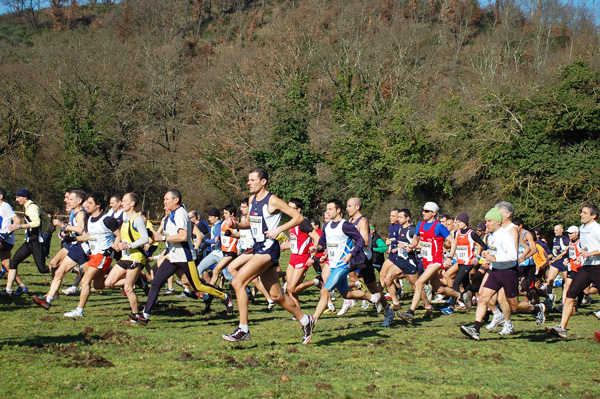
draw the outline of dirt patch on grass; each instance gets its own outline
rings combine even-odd
[[[83,343],[87,345],[100,344],[112,344],[122,346],[128,346],[143,343],[139,338],[134,338],[124,331],[112,330],[108,330],[97,333],[94,332],[93,328],[89,327],[85,327],[83,333],[81,334],[83,338]]]
[[[60,319],[56,316],[44,316],[39,319],[45,322],[54,322]]]
[[[87,368],[104,367],[114,367],[114,364],[100,355],[95,355],[89,352],[88,353],[78,354],[74,355],[71,361],[65,364],[64,363],[64,367],[83,367]]]
[[[318,390],[332,390],[333,388],[333,386],[329,384],[323,383],[316,383],[315,386]]]

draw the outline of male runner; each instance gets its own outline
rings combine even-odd
[[[0,188],[0,256],[2,267],[0,274],[0,278],[6,274],[10,268],[11,251],[15,244],[16,243],[14,233],[8,228],[12,224],[19,225],[20,220],[9,203],[4,201],[7,192],[2,188]],[[17,283],[22,284],[17,274]]]
[[[303,344],[307,344],[311,338],[315,319],[303,313],[290,297],[283,294],[276,269],[280,255],[280,248],[276,238],[281,232],[286,231],[300,224],[303,219],[302,215],[290,207],[287,203],[270,193],[266,188],[268,181],[268,171],[263,168],[255,168],[250,171],[247,183],[251,194],[250,201],[249,218],[237,224],[232,218],[225,222],[230,226],[239,230],[250,228],[255,244],[252,258],[238,271],[232,283],[236,293],[240,318],[240,323],[233,333],[221,336],[226,340],[233,342],[250,339],[248,324],[248,298],[245,290],[247,285],[258,276],[261,280],[270,298],[278,303],[301,322],[303,333]],[[281,212],[290,217],[290,221],[280,226]]]
[[[552,301],[552,308],[556,297],[553,293],[554,283],[556,276],[560,273],[563,278],[563,283],[567,278],[567,268],[564,264],[564,259],[568,257],[568,253],[570,238],[564,231],[564,227],[560,224],[553,227],[555,236],[553,240],[552,251],[552,261],[546,278],[547,282],[547,293],[549,294]]]

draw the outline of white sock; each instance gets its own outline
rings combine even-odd
[[[304,326],[308,324],[310,320],[310,319],[308,315],[304,314],[302,318],[300,320],[302,326]]]
[[[47,296],[46,298],[46,302],[50,304],[51,304],[54,298],[51,296]]]
[[[145,319],[149,319],[149,317],[150,315],[144,311],[142,311],[142,314]]]
[[[502,312],[498,309],[496,309],[493,313],[494,317],[498,318],[502,316]]]
[[[512,326],[512,324],[511,320],[505,320],[504,326],[505,325]]]
[[[77,307],[76,310],[78,313],[83,313],[83,308]]]
[[[274,304],[275,302],[273,300],[269,299],[268,300],[268,304]]]
[[[239,328],[245,333],[248,333],[249,331],[248,325],[246,324],[239,324]]]
[[[5,290],[7,294],[12,294],[13,292],[14,291],[10,288],[6,288],[6,290]]]

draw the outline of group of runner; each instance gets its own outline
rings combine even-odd
[[[129,302],[128,323],[147,325],[159,295],[173,294],[173,275],[179,276],[186,296],[203,299],[208,312],[214,297],[220,298],[230,314],[233,310],[232,296],[221,288],[224,280],[230,281],[237,301],[240,322],[232,333],[221,336],[231,342],[250,339],[248,304],[255,298],[249,288],[250,283],[265,296],[270,310],[277,304],[289,312],[301,325],[303,345],[310,341],[316,324],[324,312],[335,312],[334,299],[336,289],[345,300],[338,315],[343,315],[361,299],[364,310],[372,304],[383,314],[382,327],[390,327],[396,316],[411,324],[422,301],[425,310],[424,317],[432,317],[434,303],[446,303],[441,312],[446,315],[476,307],[474,324],[460,326],[462,334],[479,341],[481,328],[488,313],[492,316],[485,329],[492,331],[503,325],[500,335],[514,334],[511,312],[530,312],[538,326],[544,325],[546,311],[553,308],[563,313],[560,325],[545,328],[550,333],[565,339],[567,324],[574,310],[600,283],[600,226],[597,222],[599,211],[595,205],[584,204],[581,211],[581,227],[570,226],[565,235],[563,226],[557,224],[551,251],[535,231],[526,230],[509,202],[500,202],[486,213],[484,222],[471,230],[466,211],[453,218],[439,215],[439,206],[429,201],[422,208],[422,220],[415,225],[409,209],[391,209],[387,240],[382,239],[362,212],[362,200],[356,197],[348,199],[345,205],[337,199],[327,201],[322,231],[318,220],[309,220],[302,216],[303,202],[295,197],[286,202],[267,191],[268,171],[255,167],[248,175],[249,200],[237,206],[228,206],[223,209],[211,209],[208,214],[210,225],[202,221],[199,212],[185,210],[181,191],[170,189],[163,197],[165,216],[156,230],[138,209],[138,197],[133,193],[112,197],[107,205],[100,194],[87,195],[81,190],[67,190],[64,201],[70,215],[67,223],[53,218],[52,225],[59,229],[62,246],[52,259],[49,268],[45,266],[41,228],[42,213],[27,189],[16,190],[16,202],[24,207],[24,224],[5,200],[6,193],[0,189],[0,257],[2,261],[2,275],[7,274],[7,284],[0,296],[9,298],[28,291],[19,276],[18,265],[32,254],[40,273],[53,272],[50,288],[44,296],[32,296],[36,304],[48,310],[58,296],[62,282],[71,270],[77,270],[76,282],[62,293],[67,295],[80,293],[78,307],[63,316],[81,318],[91,292],[109,287],[121,287]],[[320,298],[311,316],[300,308],[299,293],[313,285],[320,290]],[[404,278],[415,289],[410,306],[405,312],[399,308]],[[10,259],[17,229],[25,229],[25,242]],[[284,273],[279,266],[280,253],[290,249],[290,261]],[[563,281],[562,306],[556,306],[555,283]],[[140,310],[135,287],[144,289],[148,300]],[[313,266],[317,277],[305,281],[307,272]],[[161,240],[166,245],[165,252],[155,254]],[[280,243],[283,232],[288,232],[290,240]],[[289,216],[289,221],[281,225],[282,214]],[[282,290],[281,277],[286,281]]]

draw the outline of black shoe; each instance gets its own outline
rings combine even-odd
[[[196,293],[192,291],[185,291],[185,289],[183,293],[188,297],[192,299],[198,299],[198,297]]]
[[[33,296],[32,298],[34,302],[35,303],[47,310],[50,308],[51,304],[47,302],[46,298],[45,297],[41,297]]]
[[[225,293],[225,297],[222,301],[224,305],[225,303],[227,310],[227,314],[232,314],[233,312],[233,303],[231,297],[232,296],[228,293]]]
[[[211,306],[214,297],[210,295],[208,295],[208,299],[204,299],[205,308],[204,309],[204,313],[206,314],[212,311]]]
[[[226,335],[226,334],[222,335],[222,338],[228,341],[232,342],[236,342],[244,340],[249,340],[250,338],[250,332],[246,332],[242,331],[239,327],[231,334]]]

